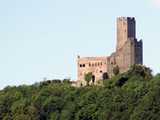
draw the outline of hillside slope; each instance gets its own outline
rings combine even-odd
[[[25,85],[17,87],[6,87],[4,90],[0,91],[0,119],[3,120],[152,120],[160,120],[160,75],[152,76],[149,68],[142,66],[135,65],[128,72],[116,76],[111,79],[105,80],[103,86],[90,86],[78,88],[71,87],[71,85],[67,82],[59,83],[59,81],[47,81],[35,84],[31,86],[25,86]]]

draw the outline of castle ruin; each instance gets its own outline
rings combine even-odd
[[[107,79],[108,77],[112,77],[113,75],[113,69],[118,66],[120,74],[121,73],[126,72],[130,67],[131,66],[135,64],[143,64],[143,44],[142,40],[138,41],[136,37],[136,22],[134,17],[118,17],[117,20],[117,40],[116,51],[111,54],[110,56],[100,57],[82,57],[78,56],[77,60],[78,74],[78,82],[77,80],[78,85],[86,85],[85,77],[85,73],[86,74],[90,72],[92,73],[92,79],[90,83],[95,84],[98,82],[98,81]]]

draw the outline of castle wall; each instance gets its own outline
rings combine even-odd
[[[78,69],[78,83],[81,84],[86,85],[85,76],[86,73],[92,72],[93,76],[92,75],[92,80],[90,84],[94,83],[95,84],[101,80],[105,79],[107,79],[103,77],[107,74],[110,78],[111,77],[114,75],[113,72],[114,67],[118,66],[119,68],[120,73],[126,72],[132,65],[137,64],[143,64],[143,42],[141,41],[137,41],[136,36],[136,23],[134,18],[126,17],[121,17],[117,19],[117,44],[116,51],[113,53],[108,57],[86,57],[82,58],[78,57],[77,65]]]
[[[135,48],[135,64],[143,64],[143,44],[142,40],[141,40],[137,42]]]
[[[115,53],[111,54],[109,61],[109,66],[108,64],[109,70],[108,72],[110,77],[112,77],[114,75],[113,72],[114,67],[118,66],[119,68],[120,73],[126,72],[129,68],[129,67],[135,63],[133,63],[134,59],[134,56],[133,58],[134,54],[134,48],[133,50],[134,43],[129,40],[127,40],[124,44],[122,48],[118,49]]]
[[[142,41],[137,41],[137,39],[133,38],[128,38],[128,39],[123,46],[123,47],[116,51],[116,53],[114,57],[116,62],[116,65],[118,65],[120,69],[120,73],[126,72],[132,65],[137,64],[143,64],[143,48],[142,50],[143,46]]]
[[[94,77],[91,82],[93,83],[97,83],[98,81],[103,79],[103,74],[107,72],[107,68],[108,68],[107,66],[108,62],[107,64],[108,60],[107,59],[109,58],[105,57],[87,57],[85,58],[78,58],[77,66],[78,68],[78,80],[81,81],[82,84],[86,84],[85,78],[85,74],[90,73],[88,72],[92,72],[93,77]]]

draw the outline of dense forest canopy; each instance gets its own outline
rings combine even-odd
[[[99,86],[89,86],[77,88],[71,86],[69,81],[65,80],[62,82],[58,80],[46,81],[29,86],[7,87],[0,91],[0,120],[159,120],[160,118],[160,74],[153,76],[150,69],[144,66],[136,65],[131,67],[131,68],[128,72],[114,76],[112,79],[108,79],[103,81],[103,85]]]

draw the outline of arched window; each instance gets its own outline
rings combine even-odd
[[[95,81],[95,76],[93,74],[92,76],[92,81],[93,85]]]
[[[104,75],[102,76],[103,80],[105,80],[109,78],[108,73],[106,72],[102,74]]]

